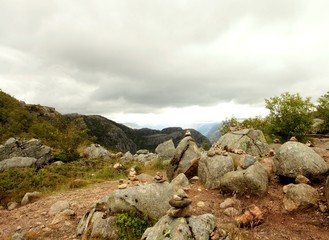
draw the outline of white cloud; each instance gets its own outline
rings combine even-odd
[[[22,100],[56,107],[61,113],[76,112],[87,114],[101,114],[119,121],[147,123],[157,122],[180,125],[203,121],[214,121],[233,116],[249,117],[263,111],[265,99],[287,91],[311,97],[315,100],[329,90],[328,74],[329,38],[329,16],[326,12],[329,6],[327,1],[321,0],[314,2],[304,0],[252,1],[233,0],[219,1],[160,1],[155,0],[85,1],[38,1],[2,0],[0,11],[0,88]]]

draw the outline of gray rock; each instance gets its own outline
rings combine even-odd
[[[65,163],[61,161],[56,161],[54,162],[50,165],[54,165],[61,166],[65,164]]]
[[[141,149],[137,151],[136,154],[139,154],[137,155],[142,154],[149,154],[149,150],[145,149]]]
[[[25,194],[21,202],[21,205],[25,205],[32,201],[33,200],[41,197],[42,193],[41,195],[41,192],[36,191],[34,192],[29,192]]]
[[[227,208],[222,212],[227,216],[232,217],[234,217],[240,214],[240,213],[236,208],[232,207],[229,207]]]
[[[186,218],[172,218],[168,216],[164,216],[152,227],[147,229],[142,236],[142,240],[150,240],[157,239],[161,240],[168,239],[179,239],[184,240],[188,239],[199,240],[206,240],[210,239],[210,235],[214,230],[216,225],[216,221],[215,217],[211,214],[203,214],[205,215],[193,216]]]
[[[173,142],[171,138],[170,140],[169,140],[158,145],[155,150],[155,154],[156,152],[160,158],[164,160],[171,160],[173,157],[175,153],[175,147]]]
[[[285,209],[289,211],[297,210],[301,210],[309,208],[316,208],[318,205],[319,195],[316,189],[306,184],[300,183],[302,184],[290,184],[283,187],[283,190],[285,194],[283,201]]]
[[[188,188],[189,186],[189,181],[185,175],[185,174],[182,173],[178,175],[172,180],[171,184],[176,192],[177,191],[180,189]]]
[[[235,149],[240,149],[253,156],[264,156],[270,151],[269,146],[262,132],[263,131],[251,129],[245,129],[241,130],[227,133],[220,138],[216,144],[224,148],[225,146],[232,150]]]
[[[146,212],[150,217],[154,218],[158,218],[164,215],[169,208],[170,208],[169,201],[175,193],[173,186],[167,182],[160,184],[154,183],[140,186],[132,187],[122,190],[118,190],[114,191],[108,196],[107,201],[107,206],[111,213],[115,213],[124,211],[128,211],[132,209],[136,209],[142,212]]]
[[[212,189],[221,187],[220,186],[220,179],[225,173],[229,172],[234,171],[234,163],[232,158],[230,155],[226,156],[219,155],[215,155],[212,157],[207,156],[207,154],[203,153],[199,163],[198,174],[199,177],[202,183],[208,188],[212,188]]]
[[[296,185],[297,184],[301,183],[308,184],[310,183],[310,180],[304,176],[302,175],[298,175],[295,180]]]
[[[49,213],[48,211],[48,215],[52,216],[57,214],[58,213],[64,210],[69,208],[70,207],[70,203],[68,201],[64,200],[60,200],[56,202],[50,207]]]
[[[94,214],[99,214],[96,212],[101,212],[103,215],[106,211],[110,217],[118,213],[136,211],[145,213],[152,218],[157,219],[166,214],[166,213],[170,208],[169,201],[175,193],[174,188],[169,182],[165,182],[160,184],[156,183],[151,183],[151,184],[132,187],[126,189],[118,190],[113,191],[111,194],[104,197],[96,202],[88,212],[86,212],[80,221],[77,228],[77,235],[81,235],[86,233],[87,229],[93,228],[92,218]]]
[[[83,157],[90,159],[110,159],[111,157],[111,153],[106,149],[100,145],[98,144],[91,144],[89,147],[85,148],[83,153]]]
[[[9,202],[7,205],[7,209],[10,211],[18,207],[19,204],[16,202]]]
[[[64,210],[57,213],[53,219],[51,223],[51,224],[55,224],[62,223],[66,220],[67,220],[75,216],[75,212],[71,209],[64,209]]]
[[[235,198],[227,198],[220,204],[220,208],[223,209],[225,209],[231,207],[238,207],[240,205],[240,201]]]
[[[264,158],[259,161],[259,162],[265,169],[266,170],[269,177],[273,175],[274,175],[274,162],[272,158]]]
[[[126,152],[123,156],[123,157],[120,158],[120,160],[125,161],[132,161],[134,158],[132,154],[131,155],[130,151]]]
[[[286,177],[295,178],[299,175],[302,175],[310,179],[318,176],[328,171],[328,166],[326,162],[315,152],[310,148],[300,142],[288,141],[281,146],[276,153],[274,160],[275,167],[277,175]]]
[[[50,162],[53,158],[51,148],[42,144],[40,140],[36,139],[32,139],[28,140],[17,138],[11,138],[6,141],[4,145],[0,145],[0,163],[7,159],[11,159],[17,157],[27,157],[37,159],[33,161],[33,166],[29,165],[28,167],[40,168],[41,166]],[[8,169],[11,164],[9,163],[6,169]],[[21,165],[22,168],[26,166]]]
[[[116,218],[115,216],[111,216],[107,218],[103,219],[103,213],[101,212],[96,212],[93,216],[91,222],[93,223],[91,231],[91,239],[118,239],[118,237],[116,225]]]
[[[228,172],[221,178],[220,183],[220,187],[222,191],[226,192],[242,194],[246,193],[253,195],[263,195],[267,193],[268,183],[268,176],[266,171],[260,163],[256,162],[256,163],[245,170],[236,171]]]
[[[244,155],[240,160],[240,163],[239,164],[242,169],[246,169],[252,165],[256,162],[256,158],[253,156],[246,154],[248,155]]]
[[[176,148],[174,157],[171,160],[167,170],[167,175],[169,182],[179,174],[182,173],[186,173],[191,167],[195,165],[196,168],[195,175],[197,174],[197,168],[198,162],[201,156],[200,150],[199,149],[197,145],[191,136],[188,136],[183,138]]]
[[[32,168],[36,169],[37,167],[37,160],[36,158],[28,157],[13,157],[11,158],[2,160],[0,163],[0,172],[13,168]]]

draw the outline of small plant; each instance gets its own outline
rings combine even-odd
[[[125,240],[129,240],[140,239],[143,234],[147,228],[153,226],[156,222],[155,220],[151,218],[146,214],[141,212],[135,211],[131,211],[129,212],[123,213],[116,215],[116,227],[117,225],[119,239]]]

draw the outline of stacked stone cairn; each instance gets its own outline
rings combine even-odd
[[[127,188],[127,184],[123,182],[125,181],[122,179],[119,180],[118,189],[126,189]]]
[[[179,189],[177,192],[169,202],[169,203],[172,207],[168,210],[167,215],[174,218],[185,217],[190,217],[191,215],[190,205],[192,202],[192,201],[188,196],[183,189]]]
[[[157,172],[154,178],[154,181],[157,183],[162,183],[166,181],[166,180],[160,172]]]
[[[139,180],[137,176],[137,173],[134,167],[130,168],[130,169],[128,177],[128,184],[137,185],[139,184]]]

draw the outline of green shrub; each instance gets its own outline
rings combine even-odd
[[[129,240],[140,239],[142,235],[148,227],[149,227],[153,226],[156,222],[157,221],[151,218],[147,215],[147,214],[139,212],[134,211],[130,211],[130,212],[118,214],[116,216],[116,227],[117,225],[119,239],[124,240]]]
[[[324,120],[324,122],[322,125],[321,132],[324,133],[329,133],[329,93],[328,91],[325,95],[321,96],[318,100],[318,104],[316,108],[318,117]]]
[[[313,121],[313,111],[314,105],[310,102],[310,98],[303,99],[299,94],[291,94],[287,92],[282,94],[278,97],[273,97],[269,99],[265,99],[266,108],[270,110],[268,118],[270,123],[271,132],[284,140],[288,140],[291,136],[296,136],[298,140],[302,141],[305,140],[305,136],[311,129]]]

